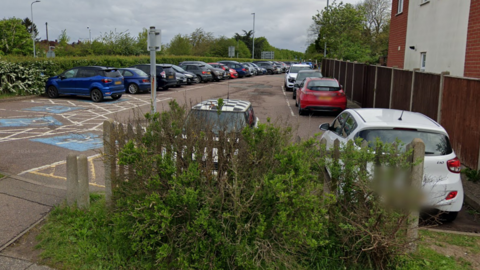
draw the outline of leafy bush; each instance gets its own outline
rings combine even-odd
[[[467,177],[468,181],[470,181],[474,183],[476,183],[480,181],[480,170],[478,171],[473,169],[467,168],[466,168],[462,170],[462,173]]]
[[[119,163],[136,169],[134,176],[122,182],[123,176],[115,180],[113,217],[118,239],[131,244],[131,252],[149,263],[148,269],[308,269],[346,264],[352,267],[357,264],[361,268],[385,268],[399,263],[398,256],[404,253],[409,241],[405,238],[405,228],[410,209],[388,206],[389,201],[374,186],[365,168],[366,164],[375,162],[379,165],[404,168],[409,166],[408,157],[411,153],[399,153],[397,146],[381,145],[379,153],[387,153],[381,160],[369,149],[358,150],[352,143],[340,151],[340,162],[315,138],[294,144],[292,129],[269,123],[261,124],[255,129],[246,128],[240,133],[220,133],[218,137],[210,132],[211,128],[186,117],[186,109],[171,101],[171,111],[147,116],[148,126],[142,139],[128,142],[119,154]],[[333,178],[340,180],[342,191],[334,187],[332,192],[324,192],[325,166],[330,168]],[[218,164],[212,158],[215,151],[218,155]]]
[[[16,93],[16,95],[38,95],[43,93],[46,79],[47,78],[41,75],[42,70],[37,67],[34,63],[26,63],[20,64],[16,63],[12,63],[4,61],[0,61],[0,93]]]

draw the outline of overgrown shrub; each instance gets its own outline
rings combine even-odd
[[[480,170],[476,170],[468,168],[466,168],[462,170],[462,173],[466,176],[468,181],[470,181],[474,183],[476,183],[480,181]]]
[[[23,63],[23,64],[0,61],[0,93],[14,93],[17,95],[37,95],[43,93],[46,79],[46,77],[42,75],[42,70],[34,63]]]
[[[316,137],[299,143],[292,143],[293,133],[291,128],[269,123],[260,124],[256,129],[247,128],[238,133],[211,133],[211,128],[186,117],[186,110],[171,101],[171,111],[147,116],[148,126],[142,139],[128,142],[119,154],[119,163],[135,169],[134,177],[121,181],[117,178],[114,185],[113,223],[116,227],[117,237],[130,242],[132,251],[137,257],[150,262],[149,267],[157,269],[313,269],[344,264],[361,269],[394,266],[408,243],[405,237],[405,231],[409,209],[388,206],[389,201],[377,191],[365,167],[368,162],[389,167],[408,167],[408,153],[399,153],[397,146],[380,145],[382,152],[390,155],[379,161],[371,149],[361,149],[351,144],[340,151],[341,162],[332,159],[332,153],[325,150]],[[329,167],[333,177],[340,180],[340,187],[331,192],[324,192],[325,166]],[[214,152],[218,154],[218,163],[214,162]]]

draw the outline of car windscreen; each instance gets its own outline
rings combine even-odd
[[[292,66],[290,69],[290,73],[297,73],[301,70],[310,70],[310,67],[308,66]]]
[[[300,82],[304,80],[305,78],[310,77],[318,78],[322,78],[322,77],[321,73],[317,72],[301,72],[297,74],[296,80]]]
[[[337,81],[333,80],[313,80],[308,82],[307,89],[315,91],[338,91],[341,89]]]
[[[217,110],[208,111],[206,110],[192,110],[189,115],[187,122],[194,119],[198,121],[197,123],[201,123],[201,129],[209,128],[217,135],[220,131],[231,132],[238,132],[242,130],[246,125],[245,116],[243,112],[222,112],[218,114]]]
[[[378,139],[382,142],[391,144],[397,141],[401,141],[401,150],[404,151],[407,144],[411,143],[413,139],[418,138],[422,140],[425,144],[425,155],[447,155],[452,153],[452,149],[448,138],[446,135],[438,133],[401,129],[372,129],[370,130],[364,130],[359,132],[356,136],[368,141],[370,147],[374,147],[377,139]]]
[[[113,78],[122,77],[121,73],[117,70],[103,70],[103,73],[105,77]]]
[[[184,69],[179,66],[173,65],[172,64],[172,68],[176,71],[181,72],[186,72]]]

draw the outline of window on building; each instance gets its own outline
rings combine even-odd
[[[421,55],[421,62],[420,69],[421,71],[425,71],[426,65],[426,52],[422,52]]]
[[[403,12],[403,8],[404,0],[398,0],[398,5],[397,14],[399,14]]]

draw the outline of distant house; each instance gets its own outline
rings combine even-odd
[[[418,68],[427,72],[439,73],[443,71],[449,71],[451,75],[480,78],[480,0],[392,0],[391,25],[387,66],[394,66],[410,70]]]

